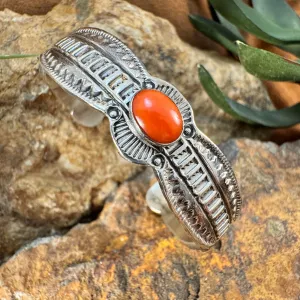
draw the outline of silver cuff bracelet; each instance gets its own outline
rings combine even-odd
[[[231,223],[236,220],[240,213],[242,203],[238,185],[233,171],[227,159],[217,146],[196,127],[191,106],[175,87],[167,82],[149,75],[144,66],[128,47],[115,37],[105,31],[93,28],[81,28],[59,41],[51,48],[41,55],[40,59],[42,68],[57,84],[74,97],[83,101],[95,110],[104,113],[109,119],[112,138],[121,155],[130,162],[151,166],[156,174],[158,181],[149,191],[146,198],[149,206],[154,212],[162,214],[169,227],[189,246],[206,250],[215,245],[226,231]]]

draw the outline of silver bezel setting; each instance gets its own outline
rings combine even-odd
[[[160,146],[164,147],[165,146],[169,146],[177,142],[182,136],[184,129],[184,121],[183,124],[182,131],[177,139],[170,143],[160,143],[153,140],[148,137],[147,134],[145,134],[137,122],[135,118],[132,110],[132,106],[134,98],[136,95],[136,94],[145,89],[142,89],[138,91],[132,96],[129,106],[129,113],[130,119],[135,128],[136,131],[140,137],[149,143],[155,146]],[[148,90],[156,90],[155,87],[157,85],[154,85],[154,87]],[[155,79],[151,81],[155,84]],[[170,100],[177,106],[171,98]]]

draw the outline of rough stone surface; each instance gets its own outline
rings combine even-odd
[[[263,143],[243,139],[229,141],[223,145],[224,152],[229,153],[241,185],[245,202],[241,219],[232,227],[223,239],[223,246],[220,251],[214,250],[205,253],[192,250],[183,245],[169,233],[160,218],[147,209],[144,197],[146,191],[153,178],[149,169],[119,187],[113,200],[107,201],[98,219],[88,224],[77,225],[64,236],[40,239],[20,251],[0,268],[0,299],[163,299],[229,299],[249,299],[254,300],[267,299],[299,299],[300,291],[300,260],[299,249],[300,245],[299,204],[300,187],[296,184],[300,175],[300,142],[288,144],[279,147],[271,143]]]
[[[37,0],[28,1],[24,0],[0,0],[0,10],[5,10],[3,9],[8,8],[14,11],[22,14],[39,15],[45,14],[49,11],[50,11],[52,7],[60,2],[60,0],[43,0],[45,1]]]
[[[47,86],[38,75],[38,59],[33,59],[0,60],[0,238],[0,261],[5,259],[23,245],[39,236],[45,236],[56,233],[61,234],[82,219],[94,218],[103,204],[103,200],[112,193],[118,184],[142,169],[124,161],[118,156],[110,138],[107,120],[95,128],[85,128],[74,123],[63,103],[52,96]],[[178,87],[194,106],[199,127],[215,141],[220,142],[232,136],[262,137],[262,131],[235,121],[220,110],[211,102],[199,84],[196,65],[200,62],[204,64],[227,93],[235,99],[242,99],[257,106],[269,106],[261,83],[245,72],[240,65],[211,53],[198,50],[184,43],[179,39],[170,23],[125,2],[118,0],[88,1],[75,1],[68,0],[61,3],[45,16],[32,16],[22,15],[6,10],[0,12],[0,53],[41,53],[59,39],[74,29],[86,25],[102,28],[116,35],[127,43],[145,63],[151,73],[169,81]]]

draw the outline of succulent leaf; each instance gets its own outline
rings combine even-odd
[[[220,43],[222,45],[228,50],[234,54],[237,55],[237,47],[235,43],[238,40],[240,40],[240,37],[236,35],[224,26],[223,25],[212,20],[207,19],[200,16],[194,15],[190,15],[189,17],[191,22],[197,30],[201,32],[216,42]]]
[[[249,46],[241,42],[237,42],[238,54],[241,63],[249,73],[263,80],[279,81],[283,81],[300,82],[300,64],[295,61],[289,60],[283,57],[265,50],[260,49]]]
[[[278,25],[284,28],[296,29],[300,30],[300,19],[297,14],[288,3],[284,0],[252,0],[252,2],[254,9],[264,15],[264,16]]]
[[[251,124],[263,125],[263,126],[276,128],[285,127],[289,127],[298,123],[300,123],[300,103],[297,104],[290,107],[278,110],[260,110],[254,109],[250,107],[239,103],[225,96],[216,84],[213,79],[209,73],[203,66],[199,66],[199,77],[203,87],[214,103],[226,112],[237,119],[245,122]]]
[[[24,58],[36,57],[39,55],[37,54],[12,54],[10,55],[0,55],[0,60],[3,59],[9,59]]]
[[[231,23],[225,18],[220,14],[217,11],[216,14],[218,18],[220,23],[225,27],[239,38],[238,40],[243,41],[244,43],[245,39],[244,38],[237,27]]]
[[[284,28],[278,25],[258,11],[252,8],[240,0],[226,0],[226,4],[224,0],[209,0],[213,7],[217,11],[230,22],[237,26],[239,28],[255,35],[263,40],[276,45],[282,45],[286,43],[300,43],[300,31],[293,29],[288,28]]]

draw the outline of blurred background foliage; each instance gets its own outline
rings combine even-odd
[[[297,62],[300,51],[300,22],[297,15],[300,11],[300,1],[270,0],[175,0],[171,1],[147,0],[127,0],[144,9],[169,20],[176,28],[181,38],[193,45],[205,49],[212,49],[218,51],[220,55],[229,56],[241,62],[249,72],[263,80],[274,106],[281,111],[271,112],[263,112],[254,110],[227,98],[218,88],[204,67],[199,66],[199,75],[202,83],[215,103],[227,112],[239,119],[249,123],[278,128],[274,132],[273,139],[279,143],[289,140],[294,140],[300,137],[300,125],[291,126],[299,122],[299,112],[298,97],[300,90],[299,83],[299,66]],[[61,0],[33,0],[29,2],[25,0],[0,0],[0,9],[8,8],[20,13],[35,14],[44,14]],[[258,51],[252,47],[263,49],[278,54],[276,56],[264,51]],[[242,42],[238,47],[235,43],[236,39]]]
[[[205,18],[199,15],[190,15],[190,19],[195,28],[210,38],[224,47],[231,55],[239,60],[248,72],[261,79],[267,81],[288,82],[295,82],[298,86],[299,79],[300,67],[297,56],[300,54],[300,20],[297,14],[285,0],[252,0],[252,7],[240,0],[209,0],[210,8],[212,19]],[[239,119],[248,123],[256,124],[274,128],[288,127],[300,123],[300,103],[274,111],[259,111],[233,101],[222,94],[205,68],[201,65],[199,68],[199,75],[203,86],[213,101],[226,112]],[[295,56],[289,59],[279,55],[247,45],[247,34],[251,34],[263,41],[276,46],[280,49]]]

